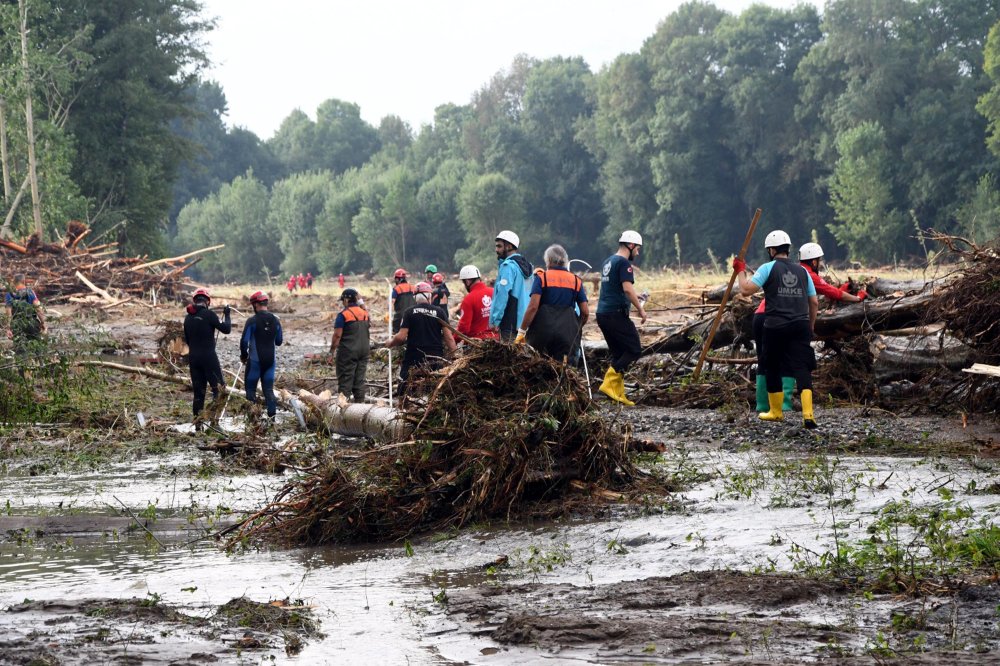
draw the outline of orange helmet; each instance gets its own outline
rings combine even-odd
[[[264,291],[258,290],[251,295],[249,299],[251,304],[262,303],[267,303],[269,300],[268,294]]]
[[[409,274],[402,268],[400,268],[396,270],[394,274],[394,278],[398,279],[402,278],[406,278]]]
[[[211,297],[207,289],[203,288],[198,288],[194,293],[192,297],[192,301],[195,301],[200,298],[203,298],[210,303],[211,301]]]
[[[433,274],[432,279],[433,284],[440,284],[444,283],[444,277],[442,273],[437,272]]]

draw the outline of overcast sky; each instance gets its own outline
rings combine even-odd
[[[383,116],[396,113],[416,129],[432,120],[435,106],[448,102],[463,104],[498,71],[509,66],[519,52],[540,59],[556,56],[582,56],[595,72],[622,53],[637,51],[661,21],[682,3],[678,0],[203,0],[206,16],[217,18],[217,28],[206,36],[212,67],[204,76],[221,83],[229,103],[228,124],[246,127],[267,140],[295,107],[315,118],[315,107],[330,97],[359,104],[362,117],[375,126]],[[716,0],[715,5],[736,14],[753,2],[748,0]],[[788,8],[801,0],[766,0],[763,4]]]

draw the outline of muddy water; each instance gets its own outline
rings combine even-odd
[[[202,617],[241,594],[255,600],[301,599],[313,607],[326,638],[311,640],[295,658],[275,649],[252,653],[215,648],[222,663],[253,663],[273,657],[278,663],[520,663],[530,659],[604,661],[593,651],[540,652],[534,648],[501,646],[466,621],[461,613],[447,614],[439,601],[468,589],[493,583],[485,567],[505,555],[510,563],[494,577],[507,584],[540,582],[574,589],[715,569],[790,568],[789,545],[798,543],[820,552],[832,546],[835,520],[842,539],[861,538],[874,513],[892,499],[931,504],[949,492],[983,518],[997,515],[1000,496],[968,493],[971,480],[981,489],[996,480],[997,470],[983,462],[846,456],[826,479],[833,482],[835,506],[816,484],[785,482],[767,471],[777,458],[753,451],[739,453],[699,450],[688,455],[684,464],[714,476],[678,497],[680,506],[664,512],[653,502],[645,513],[613,514],[601,520],[466,531],[452,538],[417,540],[409,557],[403,547],[333,547],[225,555],[212,542],[179,546],[197,532],[188,526],[212,528],[220,508],[243,511],[259,506],[286,479],[261,475],[197,478],[198,455],[178,454],[107,467],[90,474],[0,478],[0,505],[10,499],[9,514],[0,518],[0,535],[27,526],[29,537],[0,541],[0,608],[30,600],[143,597],[155,593],[164,603]],[[847,605],[833,606],[820,599],[804,606],[797,621],[825,625],[875,623]],[[204,644],[180,633],[160,638],[144,652],[167,661],[207,649]],[[0,613],[0,638],[20,640],[52,619],[30,613]],[[143,520],[165,547],[160,546],[121,511],[121,502],[138,516],[155,507],[156,521]],[[740,613],[738,606],[718,604],[715,613]],[[680,458],[674,454],[661,464],[673,471]],[[873,618],[879,610],[878,602],[866,608]],[[526,593],[525,604],[541,603]],[[89,663],[85,653],[77,663]]]

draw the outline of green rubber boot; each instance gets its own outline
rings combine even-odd
[[[784,396],[783,403],[783,411],[793,411],[793,397],[796,386],[796,380],[792,377],[782,377],[782,387]]]
[[[766,385],[766,377],[762,375],[757,375],[756,380],[756,411],[759,413],[767,412],[769,408]]]

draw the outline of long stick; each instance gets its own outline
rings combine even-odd
[[[734,269],[731,275],[725,292],[706,340],[693,374],[693,379],[698,380],[704,362],[718,329],[734,283],[737,277],[737,271]],[[757,208],[750,225],[739,253],[738,258],[743,260],[762,212],[761,208]]]
[[[392,356],[392,349],[388,347],[388,381],[389,403],[392,404],[393,396]],[[392,289],[390,289],[388,304],[389,319],[388,324],[388,332],[390,339],[393,337],[392,325],[393,321],[393,309],[394,303],[392,297]]]
[[[161,264],[166,263],[184,260],[200,254],[217,250],[225,247],[225,243],[213,246],[204,248],[175,257],[164,258],[134,266],[128,269],[133,272]]]
[[[231,389],[227,391],[226,399],[222,410],[219,417],[220,422],[224,418],[230,396],[235,392],[237,383],[243,371],[244,363],[241,361],[237,372],[234,377],[234,381]]]

